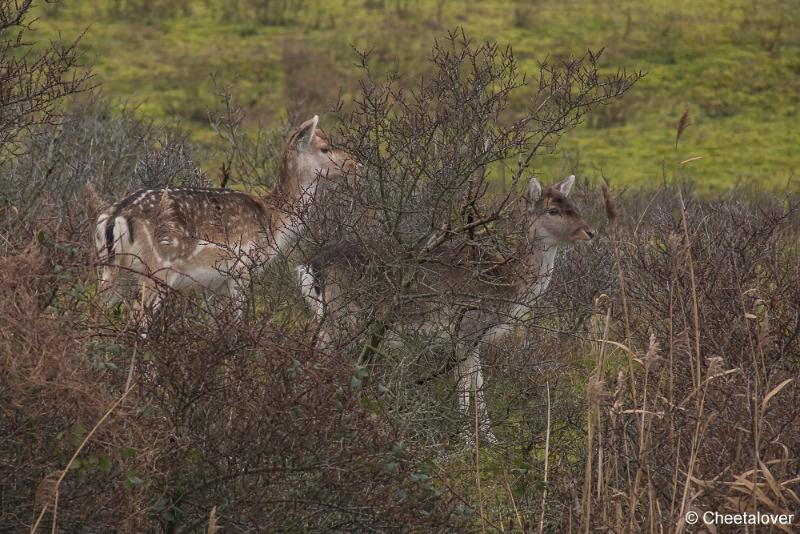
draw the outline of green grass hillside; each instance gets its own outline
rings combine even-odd
[[[570,171],[594,178],[605,176],[617,184],[645,186],[661,182],[664,166],[692,156],[704,156],[687,171],[699,190],[712,193],[744,182],[777,188],[796,183],[800,141],[800,13],[794,0],[641,1],[539,0],[498,1],[456,0],[239,0],[229,1],[211,0],[70,0],[45,7],[37,27],[40,36],[72,38],[87,30],[82,42],[106,95],[140,104],[143,113],[158,120],[180,120],[195,141],[213,146],[216,136],[209,125],[208,110],[220,108],[210,79],[213,74],[220,84],[233,84],[235,97],[246,110],[251,127],[277,125],[290,111],[304,116],[324,112],[341,92],[346,102],[358,89],[353,47],[372,48],[377,69],[400,69],[407,77],[423,73],[432,40],[459,25],[473,38],[511,45],[525,72],[536,74],[538,62],[605,47],[603,67],[641,69],[649,74],[620,102],[598,111],[561,143],[557,152],[540,158],[536,166],[546,176]],[[687,107],[693,124],[686,132],[676,155],[674,137],[675,125]]]

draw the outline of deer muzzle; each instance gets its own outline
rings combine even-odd
[[[573,238],[574,241],[586,241],[590,240],[594,237],[595,233],[587,227],[581,228],[576,231]]]

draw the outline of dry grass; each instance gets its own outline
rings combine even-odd
[[[797,215],[791,200],[757,197],[746,202],[732,197],[709,203],[665,191],[630,196],[622,202],[621,227],[610,233],[614,260],[607,272],[609,283],[617,278],[616,288],[597,288],[613,297],[603,321],[602,309],[593,311],[592,337],[599,341],[593,373],[587,385],[586,459],[584,466],[581,531],[600,529],[631,532],[682,532],[687,526],[682,519],[688,510],[705,511],[795,513],[797,506],[796,452],[800,439],[797,429],[798,413],[793,409],[799,393],[794,380],[798,366]],[[583,280],[578,265],[562,276]],[[617,385],[609,403],[602,400],[610,393],[605,383]],[[608,361],[618,362],[610,370]]]

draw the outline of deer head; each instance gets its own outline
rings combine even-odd
[[[532,177],[525,197],[525,205],[527,226],[526,231],[529,242],[538,243],[546,247],[554,246],[589,240],[595,235],[583,219],[575,206],[568,197],[575,180],[575,176],[571,175],[552,187],[543,188],[536,178]]]
[[[345,151],[333,145],[328,138],[317,126],[319,118],[315,116],[302,124],[290,135],[283,153],[279,169],[280,180],[276,187],[276,193],[286,195],[299,189],[304,192],[301,198],[307,198],[314,193],[319,179],[335,181],[353,171],[356,165],[352,156]]]

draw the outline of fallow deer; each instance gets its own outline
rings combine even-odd
[[[530,179],[526,194],[507,218],[498,222],[496,231],[510,233],[516,228],[522,235],[510,257],[490,260],[481,274],[474,261],[467,258],[463,249],[444,261],[431,261],[429,266],[424,265],[416,283],[420,293],[436,293],[440,298],[435,304],[415,301],[412,309],[395,313],[396,319],[393,323],[398,329],[407,326],[417,331],[444,333],[458,342],[461,356],[456,369],[457,373],[459,408],[464,413],[469,411],[471,391],[475,391],[475,402],[481,435],[489,442],[496,442],[484,401],[480,356],[482,346],[498,341],[515,330],[516,326],[530,317],[537,299],[545,292],[551,279],[557,250],[562,245],[591,239],[594,235],[568,197],[575,180],[575,176],[569,176],[558,184],[544,189],[534,177]],[[335,324],[355,315],[358,305],[350,298],[361,274],[351,266],[360,264],[351,247],[339,246],[340,251],[330,251],[296,270],[301,290],[307,303],[321,321]],[[328,342],[336,333],[332,327],[323,325],[323,341]],[[398,342],[388,334],[382,339],[389,344]]]
[[[250,274],[290,248],[302,230],[301,215],[311,203],[320,180],[335,179],[351,171],[354,163],[347,153],[335,147],[317,127],[319,117],[315,116],[300,126],[289,136],[282,153],[274,188],[265,196],[224,189],[200,188],[172,188],[136,191],[108,208],[97,217],[95,244],[102,266],[99,290],[112,304],[139,294],[133,309],[154,311],[159,307],[164,289],[200,288],[239,298],[249,279]]]

